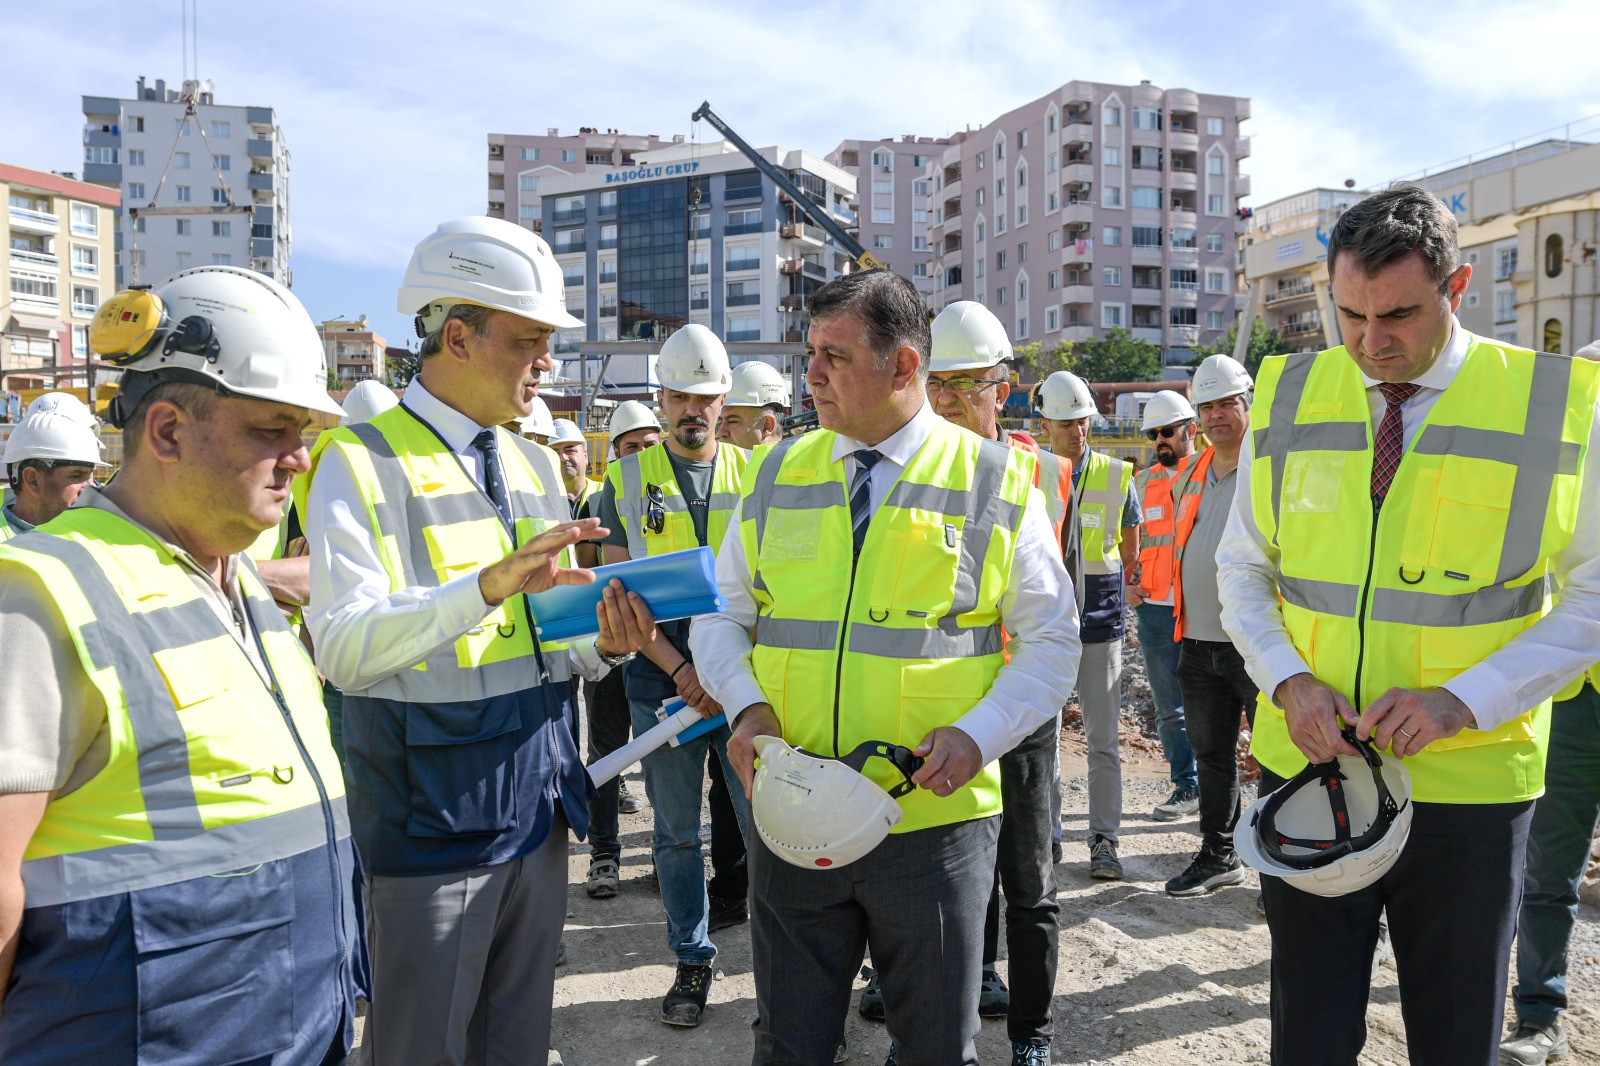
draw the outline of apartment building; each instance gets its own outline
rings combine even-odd
[[[331,319],[320,322],[319,335],[323,343],[327,367],[336,375],[338,389],[347,389],[360,381],[369,379],[386,380],[386,353],[388,349],[385,339],[371,328],[367,316],[363,315],[355,319]]]
[[[0,163],[0,188],[6,196],[7,210],[0,220],[7,253],[0,268],[0,391],[88,385],[88,331],[97,307],[114,289],[113,254],[114,214],[121,198],[116,191],[60,175]]]
[[[933,294],[932,249],[929,239],[933,182],[926,172],[930,161],[952,143],[949,139],[907,134],[898,139],[888,138],[874,141],[844,140],[826,157],[826,161],[855,177],[861,205],[857,238],[864,248],[891,269],[913,280],[926,299]]]
[[[116,284],[157,283],[181,269],[207,264],[226,264],[254,269],[287,285],[291,283],[290,155],[272,107],[217,105],[211,81],[185,81],[177,91],[158,78],[151,86],[140,76],[132,99],[84,95],[84,179],[122,191],[115,232]]]
[[[1328,285],[1326,250],[1329,232],[1341,213],[1368,193],[1351,188],[1318,188],[1291,195],[1253,209],[1239,252],[1247,283],[1257,284],[1258,304],[1252,311],[1298,350],[1315,351],[1338,344]]]
[[[583,126],[574,134],[562,135],[558,127],[551,127],[545,135],[488,133],[488,216],[508,219],[538,230],[544,203],[539,182],[551,176],[586,172],[589,168],[610,169],[634,166],[636,155],[684,142],[681,134],[666,142],[654,134],[637,135]]]
[[[1238,169],[1252,145],[1240,128],[1250,115],[1249,99],[1163,88],[1145,81],[1133,86],[1073,81],[978,128],[958,133],[928,163],[934,309],[958,300],[980,300],[997,313],[1019,344],[1086,340],[1118,326],[1161,348],[1169,364],[1192,358],[1192,345],[1215,342],[1232,325],[1243,300],[1238,294],[1237,236],[1243,229],[1239,202],[1250,193],[1250,178]]]

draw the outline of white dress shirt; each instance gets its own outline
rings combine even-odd
[[[1031,490],[1015,546],[1011,580],[998,603],[1002,623],[1009,637],[1010,662],[1002,666],[986,696],[953,723],[977,743],[985,764],[1004,754],[1053,717],[1074,689],[1081,650],[1075,597],[1038,489]],[[729,604],[724,612],[695,619],[689,641],[704,687],[725,709],[731,723],[744,708],[768,701],[751,668],[752,637],[758,615],[749,565],[738,529],[741,517],[737,508],[717,557],[716,576],[720,592]],[[871,512],[876,513],[906,465],[925,442],[939,418],[926,402],[906,425],[874,448],[883,456],[871,470]],[[831,452],[835,462],[867,446],[839,435]],[[853,461],[845,467],[847,484],[856,471]]]
[[[1589,437],[1580,493],[1577,527],[1570,543],[1549,561],[1561,590],[1552,612],[1477,664],[1442,685],[1472,710],[1478,729],[1493,730],[1551,696],[1600,657],[1600,414],[1598,410]],[[1286,678],[1309,670],[1284,627],[1277,590],[1279,553],[1266,540],[1255,521],[1251,498],[1252,435],[1247,434],[1241,457],[1234,507],[1217,556],[1223,625],[1242,654],[1251,677],[1269,699]],[[1456,323],[1449,343],[1431,367],[1414,381],[1420,389],[1401,407],[1405,444],[1408,451],[1434,403],[1459,372],[1473,338]],[[1375,380],[1365,376],[1373,425],[1378,425],[1387,404]]]
[[[390,592],[390,578],[377,551],[378,532],[372,527],[350,464],[337,449],[322,451],[303,520],[311,555],[310,600],[304,616],[316,650],[317,665],[330,682],[349,693],[361,691],[440,652],[483,621],[491,609],[478,584],[478,570],[463,574],[439,586],[417,586]],[[402,403],[435,428],[475,482],[483,484],[482,461],[472,441],[484,428],[429,393],[418,376],[407,386]],[[575,672],[593,679],[605,673],[591,638],[572,643],[570,656]]]

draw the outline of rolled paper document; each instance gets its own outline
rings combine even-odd
[[[626,768],[666,743],[684,730],[704,720],[697,712],[690,708],[684,707],[624,746],[601,758],[587,768],[591,780],[595,787],[599,788],[623,772]]]

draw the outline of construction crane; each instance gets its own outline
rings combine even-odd
[[[706,121],[731,143],[786,195],[798,210],[824,231],[853,258],[857,265],[863,270],[884,269],[884,264],[862,247],[860,243],[822,207],[813,203],[784,170],[762,156],[712,110],[708,102],[703,102],[691,117],[691,122]]]

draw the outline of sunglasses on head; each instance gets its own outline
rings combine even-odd
[[[665,517],[665,502],[663,490],[660,486],[653,484],[646,484],[647,510],[645,522],[648,531],[654,534],[660,534],[664,531]]]
[[[1147,440],[1154,442],[1158,439],[1167,439],[1175,437],[1186,427],[1188,423],[1181,423],[1176,425],[1168,426],[1157,429],[1146,431]]]

